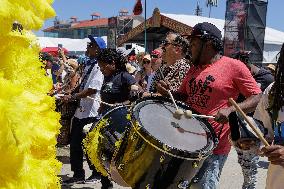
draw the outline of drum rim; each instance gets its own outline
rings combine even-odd
[[[133,105],[131,109],[132,127],[134,127],[135,132],[139,135],[142,135],[142,139],[153,147],[160,151],[169,155],[183,159],[190,160],[200,160],[210,155],[216,147],[218,143],[217,135],[216,134],[213,128],[210,123],[206,120],[201,118],[195,118],[199,121],[203,123],[206,127],[205,131],[211,135],[207,135],[207,139],[210,139],[205,146],[201,149],[194,152],[192,152],[185,150],[178,149],[175,147],[170,146],[165,144],[158,139],[154,137],[154,136],[141,126],[141,122],[139,118],[138,112],[133,112],[138,108],[140,109],[142,106],[139,108],[139,104],[147,100],[171,103],[173,102],[168,98],[162,97],[148,97],[136,101],[134,105]],[[184,103],[179,101],[176,101],[177,105],[182,108],[186,110],[190,109],[190,107]],[[134,120],[139,125],[139,129],[135,128],[136,127],[133,123]],[[163,145],[165,145],[170,149],[167,151],[163,149]],[[154,144],[150,141],[154,141],[155,144]],[[196,113],[194,110],[191,112]],[[202,150],[206,150],[203,153]]]
[[[127,110],[127,107],[123,105],[118,105],[116,106],[115,106],[110,109],[105,113],[104,113],[100,119],[96,122],[93,123],[89,131],[90,133],[96,126],[96,125],[100,123],[100,121],[104,120],[107,115],[108,115],[115,110],[122,108],[126,108]]]

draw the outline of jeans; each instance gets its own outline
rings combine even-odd
[[[238,156],[238,162],[241,166],[243,175],[244,177],[244,182],[242,186],[242,189],[255,189],[256,187],[257,177],[257,169],[259,158],[259,157],[256,153],[249,151],[244,151],[237,148],[235,148],[237,152]]]
[[[217,155],[211,154],[213,155],[208,156],[206,160],[204,161],[202,166],[196,176],[194,177],[192,187],[194,189],[216,189],[219,183],[220,176],[224,165],[227,159],[228,155]]]
[[[90,123],[96,122],[96,118],[89,118],[79,119],[75,117],[74,117],[72,122],[72,126],[70,140],[70,159],[71,169],[74,173],[74,176],[77,177],[85,176],[85,172],[83,168],[83,146],[82,142],[85,137],[85,135],[83,131],[84,126]],[[87,159],[90,169],[94,172],[96,172],[94,166],[89,162],[87,157]]]

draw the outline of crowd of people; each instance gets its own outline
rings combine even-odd
[[[256,182],[257,166],[259,155],[267,156],[270,163],[267,178],[267,189],[279,189],[283,187],[284,165],[284,116],[283,112],[284,100],[284,46],[282,47],[275,71],[272,66],[268,68],[256,66],[249,61],[249,52],[241,51],[231,57],[224,56],[223,51],[221,31],[213,24],[205,22],[194,26],[191,35],[185,36],[170,31],[161,45],[149,53],[143,53],[127,55],[115,49],[108,49],[102,38],[89,36],[90,41],[87,46],[86,56],[82,58],[74,58],[66,57],[63,51],[59,49],[59,57],[53,57],[47,54],[42,54],[41,58],[45,63],[46,74],[52,77],[54,87],[50,93],[57,98],[57,109],[61,114],[61,132],[58,138],[58,145],[65,145],[70,144],[70,157],[71,169],[74,173],[73,177],[63,183],[68,184],[82,182],[91,182],[101,179],[102,189],[113,188],[110,178],[100,175],[86,156],[92,175],[86,179],[83,167],[83,159],[84,153],[82,142],[85,136],[83,128],[88,124],[97,122],[110,107],[105,104],[128,104],[140,98],[151,96],[163,96],[168,97],[170,90],[175,99],[186,103],[192,110],[205,115],[214,115],[215,119],[209,121],[219,139],[219,143],[210,156],[206,158],[200,169],[192,181],[193,188],[212,189],[217,188],[222,170],[232,146],[237,150],[239,164],[241,165],[244,177],[243,189],[256,189]],[[261,123],[263,127],[263,133],[271,145],[264,148],[255,136],[241,135],[247,127],[242,124],[241,119],[236,110],[227,100],[233,97],[243,111]]]

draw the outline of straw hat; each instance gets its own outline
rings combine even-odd
[[[274,71],[275,71],[276,67],[274,64],[268,64],[266,67],[271,70]]]

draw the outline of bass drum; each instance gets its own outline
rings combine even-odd
[[[147,188],[156,189],[167,189],[190,188],[192,178],[196,175],[205,158],[212,153],[218,142],[215,132],[209,123],[205,120],[197,118],[188,119],[183,116],[179,120],[174,118],[175,106],[169,99],[161,98],[147,98],[137,101],[131,110],[132,119],[131,121],[132,125],[130,131],[126,133],[125,137],[120,146],[114,155],[111,166],[111,172],[118,173],[125,183],[129,186],[136,189],[143,189]],[[182,103],[177,102],[177,106],[181,109],[186,110],[190,108]]]
[[[125,132],[129,130],[131,123],[129,119],[127,119],[128,111],[127,107],[123,106],[117,106],[105,113],[101,119],[96,123],[94,123],[86,137],[84,144],[88,157],[91,162],[102,175],[111,177],[110,172],[110,166],[112,158],[114,153],[117,149],[121,140],[124,138]],[[116,182],[119,184],[124,185],[121,183],[119,183],[119,178]]]

